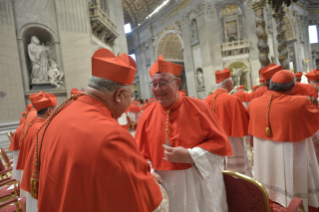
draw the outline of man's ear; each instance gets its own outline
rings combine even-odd
[[[116,103],[120,103],[124,98],[125,88],[121,88],[117,90],[114,94],[114,100]]]
[[[177,89],[179,89],[181,84],[181,80],[182,79],[178,78],[176,80]]]

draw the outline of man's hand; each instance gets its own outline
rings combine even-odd
[[[154,172],[152,173],[150,174],[152,174],[154,178],[157,183],[161,184],[163,181],[160,175]]]
[[[183,147],[180,146],[176,147],[170,147],[166,145],[162,145],[162,146],[165,150],[164,149],[165,158],[163,158],[164,160],[177,163],[189,163],[193,160],[192,159],[187,149]]]
[[[311,103],[315,106],[319,105],[318,104],[318,100],[314,97],[310,97]]]

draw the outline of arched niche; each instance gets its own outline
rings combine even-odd
[[[156,46],[156,53],[157,57],[161,54],[166,60],[180,62],[184,62],[183,53],[183,43],[181,37],[172,30],[169,30],[161,35],[158,42]]]
[[[32,69],[32,63],[28,54],[28,46],[31,42],[31,38],[34,36],[35,36],[39,39],[41,44],[48,47],[50,51],[50,57],[54,60],[56,61],[56,52],[54,44],[54,39],[50,32],[43,28],[39,27],[29,27],[31,28],[27,28],[23,34],[24,46],[27,65],[27,69],[30,76],[31,75]]]
[[[249,67],[250,67],[248,62],[246,61],[242,61],[236,60],[238,61],[233,61],[229,62],[226,64],[225,65],[231,72],[233,81],[233,85],[234,87],[242,85],[244,85],[246,91],[248,88],[250,83],[249,82]]]
[[[197,68],[196,71],[196,79],[197,91],[200,91],[205,90],[205,83],[204,79],[205,79],[203,70],[201,69],[203,68]]]
[[[60,50],[60,46],[59,39],[57,35],[53,30],[46,26],[41,24],[35,23],[30,23],[25,25],[20,28],[17,34],[18,42],[18,46],[20,54],[20,60],[25,91],[29,91],[31,88],[31,83],[32,63],[29,56],[28,51],[28,46],[31,42],[31,37],[36,36],[39,40],[41,45],[45,46],[49,49],[50,57],[54,62],[56,62],[59,68],[60,72],[63,72],[62,61]],[[43,89],[55,89],[50,85],[46,87],[43,87]]]
[[[243,17],[242,11],[240,7],[236,4],[231,3],[223,6],[219,11],[220,23],[222,30],[222,39],[224,43],[233,42],[239,41],[244,39]]]

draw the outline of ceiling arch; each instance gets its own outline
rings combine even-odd
[[[123,9],[124,13],[124,19],[126,24],[131,22],[132,27],[136,27],[136,26],[144,21],[148,15],[154,11],[157,7],[157,6],[161,5],[164,0],[122,0]]]

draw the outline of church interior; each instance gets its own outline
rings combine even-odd
[[[118,57],[123,54],[129,55],[136,63],[136,72],[133,84],[133,100],[124,117],[119,118],[119,124],[126,125],[133,138],[139,124],[139,118],[148,105],[157,101],[152,91],[154,84],[149,73],[152,66],[161,58],[170,63],[182,66],[179,89],[185,95],[202,101],[215,92],[218,87],[215,71],[229,69],[233,86],[229,94],[233,95],[241,88],[246,95],[252,94],[255,86],[263,86],[260,70],[273,64],[280,65],[282,70],[287,70],[293,73],[301,73],[303,82],[307,83],[306,73],[319,69],[319,0],[0,0],[0,96],[0,141],[2,166],[0,163],[1,179],[12,176],[12,162],[10,158],[14,155],[9,149],[14,133],[20,124],[21,113],[28,114],[26,107],[32,102],[29,98],[31,94],[42,92],[55,95],[59,106],[70,98],[74,87],[82,93],[86,89],[91,73],[94,53],[101,49],[106,49]],[[249,164],[252,175],[234,172],[236,168],[223,171],[226,192],[235,193],[227,196],[228,211],[319,211],[319,181],[313,180],[311,189],[307,187],[310,193],[299,195],[296,189],[281,191],[289,197],[285,204],[276,204],[274,200],[268,202],[272,194],[272,186],[258,182],[254,177],[255,165],[263,162],[254,160],[255,154],[263,152],[251,142],[253,135],[245,135],[244,140],[245,163]],[[12,204],[13,211],[25,211],[25,197],[22,192],[18,192],[15,184],[18,180],[5,185],[13,185],[11,198],[2,198],[0,189],[0,212]],[[231,202],[242,201],[236,197],[236,191],[247,188],[251,189],[248,199],[259,195],[260,204],[244,203],[252,207],[231,206]],[[316,167],[311,176],[319,176],[319,140],[317,135],[313,159]],[[257,187],[239,187],[248,182]],[[249,102],[241,99],[246,109]],[[11,204],[1,205],[9,199]],[[201,210],[200,212],[223,210]],[[290,202],[297,204],[294,209]],[[175,212],[189,212],[183,210]]]

